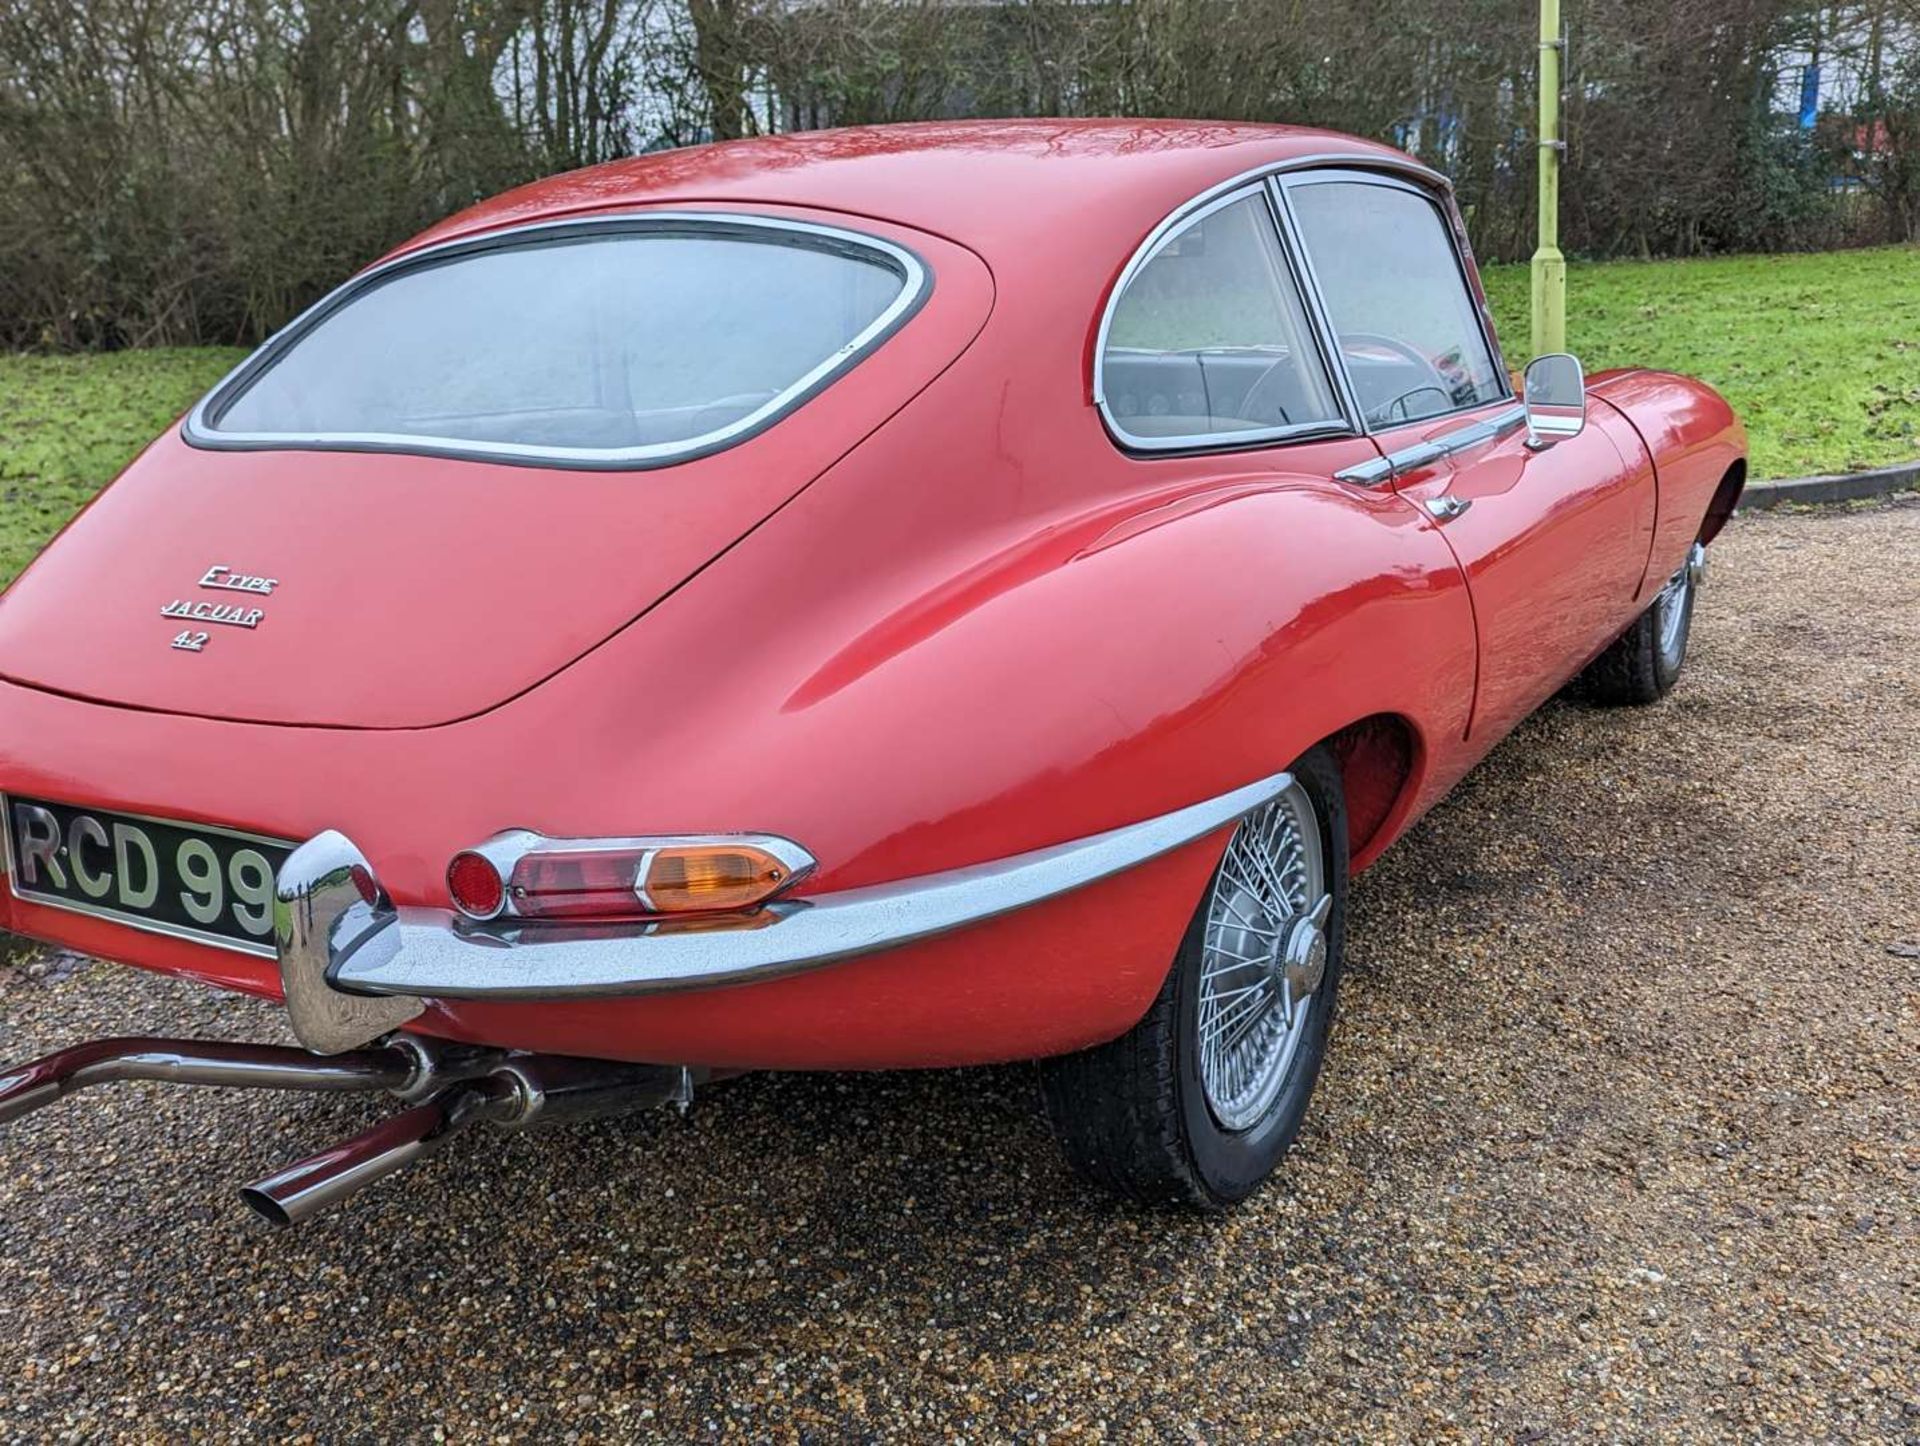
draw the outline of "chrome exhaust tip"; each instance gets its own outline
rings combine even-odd
[[[299,1223],[351,1194],[436,1152],[445,1142],[494,1110],[510,1104],[512,1097],[483,1085],[456,1086],[320,1153],[294,1163],[239,1190],[242,1201],[272,1225],[283,1227]]]
[[[395,1033],[375,1048],[324,1056],[285,1046],[149,1037],[103,1038],[82,1043],[11,1069],[0,1069],[0,1123],[19,1118],[83,1088],[112,1082],[146,1080],[196,1085],[326,1092],[390,1092],[409,1108],[377,1125],[241,1189],[242,1201],[276,1226],[291,1225],[439,1150],[449,1139],[483,1121],[507,1130],[601,1118],[663,1103],[689,1106],[695,1083],[711,1077],[709,1070],[513,1052]]]
[[[603,1118],[663,1103],[690,1103],[696,1073],[685,1067],[627,1064],[561,1056],[510,1055],[483,1077],[447,1089],[357,1135],[242,1188],[241,1200],[269,1223],[281,1227],[300,1223],[361,1189],[434,1154],[452,1138],[482,1121],[506,1130]]]

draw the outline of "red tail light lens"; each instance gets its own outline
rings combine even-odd
[[[478,852],[466,851],[455,856],[447,870],[447,884],[455,905],[468,916],[482,920],[494,918],[502,912],[506,902],[506,889],[498,871],[490,860]]]
[[[516,862],[510,879],[515,914],[525,917],[559,919],[626,917],[646,912],[636,894],[636,880],[645,851],[593,851],[557,849],[526,854]]]

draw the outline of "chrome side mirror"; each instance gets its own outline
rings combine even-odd
[[[1583,367],[1577,358],[1568,353],[1542,355],[1529,363],[1524,374],[1524,402],[1528,431],[1527,446],[1541,451],[1559,441],[1578,435],[1586,426],[1587,410]]]

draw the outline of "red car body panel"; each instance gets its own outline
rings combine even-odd
[[[360,845],[397,902],[445,907],[448,857],[507,827],[575,837],[761,830],[798,840],[821,861],[803,896],[954,869],[1127,825],[1237,788],[1366,719],[1391,718],[1408,742],[1405,771],[1372,786],[1392,803],[1355,827],[1354,867],[1365,867],[1531,709],[1608,644],[1680,564],[1745,443],[1727,406],[1703,385],[1644,371],[1597,378],[1588,432],[1537,455],[1513,436],[1375,489],[1333,479],[1404,439],[1355,437],[1196,456],[1132,456],[1114,446],[1090,398],[1093,333],[1113,282],[1149,230],[1195,194],[1259,166],[1320,154],[1351,164],[1394,152],[1328,134],[1239,124],[990,122],[783,137],[621,162],[512,193],[436,228],[420,244],[563,213],[639,206],[793,208],[914,247],[936,274],[930,303],[870,357],[771,429],[729,451],[648,474],[595,474],[394,455],[204,452],[163,437],[0,603],[0,791],[236,827],[294,841],[337,828]],[[593,1002],[432,1001],[419,1027],[453,1037],[582,1055],[740,1067],[888,1067],[1012,1060],[1072,1050],[1124,1032],[1153,999],[1224,841],[1225,830],[1079,892],[932,941],[763,983]],[[273,963],[83,917],[0,893],[0,925],[103,956],[270,996],[280,988]],[[217,561],[283,578],[269,622],[205,657],[169,656],[158,606]],[[1474,505],[1443,529],[1420,504],[1445,491]]]
[[[992,307],[992,277],[973,253],[933,236],[870,223],[866,230],[915,249],[939,279],[908,331],[889,340],[886,365],[866,371],[858,385],[830,387],[775,428],[660,474],[575,471],[437,457],[197,449],[169,430],[17,581],[0,612],[0,676],[54,690],[143,708],[310,726],[391,728],[428,726],[480,712],[539,682],[649,608],[794,495],[931,381],[978,333]],[[154,638],[182,625],[159,615],[161,603],[186,596],[211,562],[273,573],[281,583],[256,634],[224,638],[186,669]],[[304,655],[317,666],[262,665]]]

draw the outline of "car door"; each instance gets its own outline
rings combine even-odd
[[[1435,197],[1399,178],[1331,169],[1286,178],[1281,188],[1327,321],[1336,336],[1352,401],[1390,466],[1376,464],[1370,474],[1426,512],[1452,548],[1469,581],[1481,657],[1469,735],[1490,744],[1564,683],[1633,619],[1652,540],[1655,500],[1652,472],[1624,454],[1601,425],[1536,451],[1473,292],[1448,217]]]

